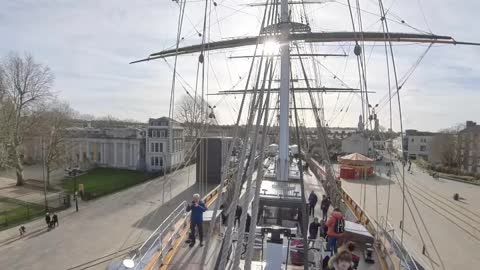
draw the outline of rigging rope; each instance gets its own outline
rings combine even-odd
[[[230,164],[230,159],[228,156],[233,152],[234,146],[238,137],[239,127],[244,106],[247,92],[249,85],[255,61],[256,54],[258,49],[260,38],[258,38],[256,43],[254,51],[254,55],[252,59],[245,86],[245,90],[243,94],[237,119],[234,131],[232,142],[228,148],[227,156],[221,171],[222,175],[221,181],[219,189],[221,191],[215,204],[213,213],[212,218],[212,224],[216,223],[218,209],[223,199],[223,191],[225,184],[227,180],[228,169]],[[209,231],[206,237],[206,245],[208,248],[211,237],[213,234],[213,226],[211,226]],[[207,249],[204,249],[202,256],[201,262],[201,266],[205,268],[205,262],[207,254]],[[264,14],[261,25],[263,29],[265,22],[267,9],[265,9]],[[220,255],[224,254],[222,248]]]

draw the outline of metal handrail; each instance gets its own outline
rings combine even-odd
[[[141,255],[142,249],[155,237],[152,244],[148,248],[141,257],[135,265],[135,270],[139,269],[143,269],[143,262],[145,258],[150,251],[156,246],[159,240],[161,244],[162,237],[167,230],[171,230],[171,226],[176,224],[181,216],[186,214],[185,210],[187,205],[186,200],[180,203],[154,231],[144,242],[138,249],[137,247],[137,252],[133,255],[134,256],[130,259],[135,261],[136,258]]]

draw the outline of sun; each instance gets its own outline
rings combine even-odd
[[[267,40],[263,45],[263,53],[266,55],[273,55],[278,53],[279,51],[280,45],[278,42],[271,40]]]

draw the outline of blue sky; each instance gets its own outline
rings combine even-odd
[[[54,88],[60,98],[69,102],[74,109],[81,113],[102,116],[108,115],[144,121],[150,117],[157,117],[168,114],[169,96],[173,72],[163,60],[133,65],[127,63],[155,52],[173,46],[176,34],[178,7],[175,2],[168,0],[88,0],[78,1],[68,0],[56,1],[50,0],[14,1],[0,0],[0,31],[2,38],[0,45],[0,57],[10,52],[31,53],[38,61],[50,66],[56,77]],[[480,81],[480,47],[450,46],[440,45],[433,47],[402,90],[401,95],[404,127],[428,130],[438,130],[469,120],[478,120],[480,95],[477,87]],[[450,35],[457,39],[480,42],[480,32],[476,26],[477,12],[480,8],[479,1],[412,0],[398,1],[383,1],[390,11],[389,18],[400,18],[416,28],[439,34]],[[236,36],[251,35],[258,31],[261,9],[245,7],[245,1],[233,0],[218,0],[217,8],[212,8],[210,39],[215,40]],[[247,70],[248,61],[229,59],[225,56],[249,53],[249,48],[214,53],[210,55],[208,93],[214,93],[220,89],[230,89]],[[310,6],[307,13],[314,31],[331,31],[352,30],[345,5],[346,0],[336,2]],[[357,96],[329,94],[324,99],[326,118],[332,126],[355,126],[360,110],[360,101]],[[387,92],[384,53],[381,44],[365,48],[369,54],[367,70],[369,84],[372,90],[378,92],[370,96],[371,103],[379,102]],[[195,29],[199,31],[204,2],[193,0],[188,2],[184,31],[184,45],[201,42]],[[354,57],[350,56],[346,59],[321,59],[322,63],[351,86],[358,86]],[[232,97],[209,96],[209,102],[217,106],[217,113],[222,123],[232,124],[240,101]],[[426,47],[418,45],[394,47],[400,77],[416,61]],[[196,56],[185,56],[180,58],[179,71],[191,86],[195,86]],[[366,31],[379,31],[378,17],[365,13],[362,18]],[[318,48],[323,52],[340,52],[344,50],[353,56],[352,49],[345,45]],[[378,13],[377,0],[360,1],[363,9]],[[322,70],[322,82],[327,86],[340,86],[327,71]],[[384,106],[379,114],[382,125],[388,126],[388,106]],[[415,31],[410,28],[391,22],[392,31]],[[185,93],[181,84],[175,90],[177,99]],[[398,129],[398,110],[394,108],[394,127]],[[306,115],[307,122],[311,121],[311,117]],[[238,84],[237,89],[245,86]]]

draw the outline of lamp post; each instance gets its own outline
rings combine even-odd
[[[76,208],[76,212],[80,211],[79,210],[78,205],[77,186],[77,176],[80,171],[80,170],[76,168],[70,169],[70,168],[65,171],[67,171],[69,176],[72,177],[73,177],[74,185],[74,199]]]
[[[42,171],[44,186],[44,193],[45,207],[45,211],[48,212],[48,208],[47,191],[47,184],[45,176],[45,169],[46,165],[45,154],[45,149],[44,138],[42,135],[41,139],[42,151]]]

